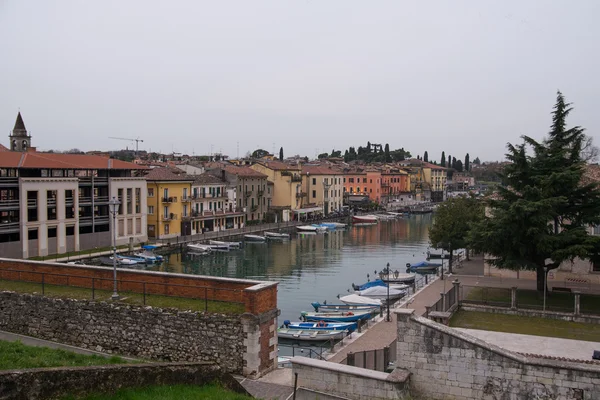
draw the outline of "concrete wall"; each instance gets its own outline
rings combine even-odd
[[[7,400],[38,400],[62,398],[67,395],[82,396],[93,393],[111,393],[121,388],[136,387],[142,387],[152,385],[171,385],[175,384],[206,385],[217,381],[230,390],[240,393],[246,392],[234,378],[227,374],[223,373],[219,367],[210,363],[174,363],[159,364],[115,365],[84,367],[69,367],[0,371],[0,398]]]
[[[600,399],[600,363],[591,362],[581,363],[526,356],[508,351],[424,318],[413,316],[414,310],[404,309],[396,311],[398,330],[397,355],[397,367],[406,369],[411,372],[411,389],[413,393],[428,399],[488,399],[492,400],[517,399],[544,399],[548,400],[569,399],[594,400]]]
[[[291,359],[293,372],[298,374],[298,387],[342,397],[349,399],[362,400],[391,399],[403,399],[408,398],[408,373],[399,369],[391,374],[309,358],[296,356]]]

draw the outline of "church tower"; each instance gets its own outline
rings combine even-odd
[[[11,135],[9,135],[10,141],[10,150],[13,151],[23,152],[27,150],[31,145],[31,136],[29,136],[24,124],[22,117],[19,110],[17,117],[15,125]]]

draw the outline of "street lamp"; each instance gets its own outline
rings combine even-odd
[[[390,265],[388,261],[387,266],[388,281],[387,284],[387,322],[389,322],[391,321],[390,316],[390,300],[389,295],[390,281],[389,277],[390,269]]]
[[[116,222],[116,218],[121,202],[113,196],[109,203],[109,208],[111,213],[113,217],[113,227],[112,225],[113,233],[113,271],[114,291],[111,297],[112,300],[119,300],[119,296],[117,292],[117,267],[116,269],[117,264],[116,245],[116,228],[117,230]]]

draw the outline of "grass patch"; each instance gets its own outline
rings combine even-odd
[[[207,312],[231,314],[240,314],[244,312],[245,308],[244,304],[209,300],[205,305],[205,300],[190,298],[165,296],[161,295],[147,294],[145,305],[162,308],[176,308],[184,310],[201,311],[205,311],[205,306]],[[44,295],[49,297],[79,299],[79,300],[92,299],[92,290],[88,288],[82,288],[70,286],[64,286],[44,284]],[[4,280],[0,280],[0,290],[4,290],[13,291],[21,293],[32,293],[42,294],[42,286],[40,283]],[[144,298],[143,294],[130,292],[119,292],[121,298],[120,302],[135,305],[144,305]],[[94,300],[99,301],[111,301],[112,291],[102,290],[95,289],[94,294]]]
[[[114,364],[118,364],[127,363],[122,358],[115,356],[108,358],[96,355],[85,355],[59,349],[53,349],[46,347],[27,346],[18,341],[16,342],[0,341],[0,368],[1,370],[68,366],[84,366]]]
[[[600,340],[600,325],[596,324],[586,324],[545,318],[480,312],[459,310],[450,320],[450,326],[471,329],[476,329],[550,337],[590,341],[596,342]]]
[[[236,393],[223,388],[215,384],[200,387],[188,385],[153,386],[142,388],[133,388],[121,389],[113,394],[97,394],[81,397],[75,397],[71,396],[63,397],[62,400],[160,400],[194,400],[198,399],[211,400],[243,400],[254,399],[252,397]]]
[[[107,246],[107,247],[87,249],[86,250],[67,252],[68,253],[55,254],[44,256],[36,256],[28,258],[30,260],[44,261],[45,260],[52,260],[60,258],[65,258],[75,256],[91,255],[97,253],[108,251],[112,251],[112,246]],[[129,248],[129,245],[121,245],[116,247],[118,249],[124,249]]]

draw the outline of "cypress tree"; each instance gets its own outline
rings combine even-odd
[[[279,160],[282,161],[283,161],[284,158],[283,147],[280,147],[279,154]]]
[[[464,168],[464,169],[466,172],[470,171],[470,158],[468,152],[465,157]]]
[[[429,152],[425,151],[423,157],[423,161],[428,162],[428,153]]]
[[[446,165],[446,160],[445,153],[443,150],[442,152],[440,166],[443,167],[447,166]]]

